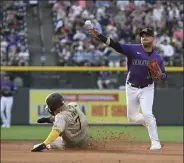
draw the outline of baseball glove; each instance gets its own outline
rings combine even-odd
[[[155,59],[151,59],[148,65],[149,71],[150,69],[151,76],[153,80],[161,80],[162,72],[159,65],[158,61]]]
[[[39,119],[38,118],[37,123],[51,123],[50,120],[51,117],[44,117]]]

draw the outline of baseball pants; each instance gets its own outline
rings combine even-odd
[[[127,108],[127,115],[128,119],[130,122],[134,122],[138,124],[142,124],[144,126],[148,129],[149,136],[152,143],[160,143],[158,136],[156,120],[153,114],[152,110],[154,95],[154,84],[152,84],[146,87],[141,89],[133,87],[128,84],[126,86],[126,90]],[[140,106],[142,110],[142,113],[140,113]]]
[[[13,97],[6,97],[2,96],[1,99],[1,119],[3,123],[3,125],[7,126],[5,127],[10,127],[11,123],[11,113],[13,102]]]

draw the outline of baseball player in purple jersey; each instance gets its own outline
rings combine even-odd
[[[113,40],[109,37],[103,35],[96,29],[92,27],[89,21],[86,24],[90,35],[98,39],[118,52],[126,56],[127,58],[128,76],[127,74],[126,87],[127,109],[127,116],[129,121],[144,125],[148,130],[149,136],[151,141],[151,145],[150,150],[158,150],[162,148],[158,135],[156,120],[153,114],[152,110],[154,95],[154,81],[153,76],[150,76],[150,71],[148,67],[149,61],[153,58],[155,58],[159,64],[161,72],[159,79],[162,80],[166,80],[166,73],[162,57],[160,56],[158,52],[153,49],[153,44],[155,39],[153,30],[149,28],[145,28],[140,32],[141,40],[141,44],[122,44]],[[142,110],[142,115],[139,111],[141,106]]]
[[[1,119],[3,123],[2,126],[4,128],[9,128],[11,124],[11,113],[13,102],[13,94],[15,93],[16,89],[15,85],[14,83],[10,81],[10,77],[8,76],[4,76],[4,78],[1,82]]]

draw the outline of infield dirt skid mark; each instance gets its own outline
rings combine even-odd
[[[165,143],[163,150],[159,151],[152,151],[148,150],[149,144],[144,143],[128,142],[106,142],[105,147],[100,144],[98,147],[97,145],[93,146],[89,149],[85,150],[75,150],[59,151],[51,150],[43,152],[35,153],[30,152],[33,145],[39,143],[34,141],[1,141],[1,162],[4,163],[183,163],[183,144]]]

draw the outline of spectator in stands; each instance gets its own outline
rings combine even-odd
[[[1,46],[0,44],[1,48],[1,57],[0,55],[1,59],[1,65],[4,65],[2,66],[6,65],[7,57],[7,49],[8,43],[4,37],[2,35],[1,37]]]
[[[84,54],[86,54],[85,57],[86,62],[90,63],[89,64],[89,65],[94,66],[99,66],[101,61],[100,60],[101,55],[99,51],[100,50],[95,49],[95,46],[93,45],[89,45],[87,52]]]
[[[46,56],[45,55],[41,55],[40,60],[42,66],[45,66],[46,58]]]
[[[80,46],[76,48],[76,52],[74,52],[73,58],[76,64],[80,66],[84,65],[85,55],[84,49],[83,46]]]
[[[20,8],[16,10],[18,11],[15,13],[16,19],[18,22],[18,24],[21,20],[22,22],[24,18],[24,13],[23,9]]]
[[[8,43],[7,41],[2,35],[1,37],[1,54],[5,54],[6,56]]]
[[[29,3],[32,9],[32,15],[36,17],[37,16],[37,12],[38,0],[29,0]]]
[[[169,31],[165,31],[165,33],[162,33],[164,34],[159,37],[157,37],[157,44],[159,44],[163,42],[165,39],[169,45],[171,43],[171,39],[168,35],[169,33]]]
[[[24,2],[20,0],[21,1],[8,1],[4,2],[2,13],[3,20],[2,18],[2,20],[1,35],[1,63],[3,65],[26,65],[28,64],[29,52],[27,49],[26,33],[25,26],[26,26],[25,19],[26,13],[25,9],[25,4]]]
[[[160,48],[162,52],[163,50],[163,57],[166,62],[166,65],[171,65],[172,67],[172,62],[174,54],[174,47],[172,45],[167,42],[167,40],[164,40],[163,43],[160,44]]]
[[[120,67],[120,58],[121,58],[119,53],[117,53],[113,50],[110,50],[110,52],[108,56],[108,60],[109,62],[108,63],[109,67]]]
[[[83,32],[79,29],[78,29],[73,37],[73,40],[79,40],[83,41],[86,37],[85,33]]]
[[[25,4],[23,0],[14,0],[14,7],[20,9],[20,8],[25,6]]]
[[[161,23],[162,17],[164,13],[164,9],[162,5],[159,3],[157,3],[154,8],[153,11],[152,15],[153,13],[152,17],[153,15],[153,19],[157,25],[158,24]]]
[[[27,65],[29,61],[29,55],[28,51],[25,50],[27,49],[23,46],[21,46],[19,51],[18,54],[19,57],[22,58],[22,62],[23,60],[26,64]]]
[[[15,11],[11,10],[8,10],[7,12],[6,21],[8,25],[9,28],[16,28],[16,24]]]
[[[86,57],[92,61],[88,64],[94,65],[93,56],[91,58],[87,55],[91,52],[89,49],[90,45],[95,46],[95,49],[98,50],[100,57],[96,55],[96,59],[107,60],[108,65],[111,66],[115,64],[112,61],[111,55],[105,54],[103,49],[99,49],[97,48],[101,43],[91,38],[90,39],[86,37],[87,33],[83,27],[86,19],[90,19],[93,23],[95,27],[99,29],[104,35],[107,35],[123,43],[139,43],[139,32],[142,28],[146,27],[150,27],[154,28],[157,39],[157,46],[166,39],[169,45],[172,46],[173,50],[178,55],[173,55],[172,60],[174,60],[176,56],[182,56],[182,50],[181,46],[183,43],[183,7],[178,3],[159,1],[154,0],[150,1],[147,0],[143,1],[135,1],[131,0],[121,1],[101,1],[99,0],[95,1],[84,1],[63,1],[55,2],[52,9],[54,18],[53,19],[55,24],[54,28],[59,29],[60,36],[59,40],[55,41],[55,45],[54,45],[57,49],[61,48],[61,50],[55,52],[57,53],[61,53],[63,46],[61,42],[65,42],[70,44],[69,50],[74,61],[78,66],[77,60],[82,60]],[[124,57],[120,57],[120,62],[118,57],[117,66],[124,66],[126,62]],[[79,50],[74,48],[79,46],[79,41],[76,40],[80,40],[83,51],[79,54]],[[65,33],[65,37],[63,37],[63,30],[67,27],[67,32]],[[57,60],[64,60],[60,59],[61,55],[56,55],[60,58]],[[80,65],[85,65],[83,64],[79,64]]]

